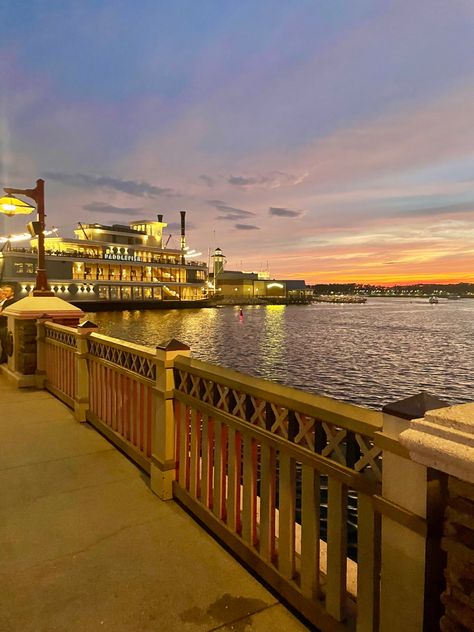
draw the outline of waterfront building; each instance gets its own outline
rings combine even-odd
[[[79,223],[73,238],[65,238],[54,235],[45,236],[46,264],[47,274],[52,290],[57,296],[88,310],[105,306],[109,309],[116,307],[140,308],[194,304],[206,298],[207,267],[205,263],[191,260],[186,256],[185,217],[182,211],[181,218],[181,237],[179,249],[168,248],[163,242],[163,229],[168,225],[159,214],[156,221],[145,220],[132,222],[127,225],[115,224],[109,226],[97,223],[89,224]],[[7,241],[0,253],[0,278],[2,282],[14,285],[17,298],[27,296],[34,286],[36,262],[37,238],[32,237],[29,248],[19,248]]]
[[[251,272],[224,270],[225,257],[221,249],[217,247],[213,255],[213,271],[210,275],[210,279],[215,291],[216,295],[225,299],[248,300],[268,299],[273,300],[293,300],[298,301],[303,300],[312,295],[312,291],[308,289],[304,280],[292,280],[270,279],[268,272]]]

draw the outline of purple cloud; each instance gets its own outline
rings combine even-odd
[[[125,180],[108,176],[101,176],[79,173],[71,174],[59,172],[47,172],[43,175],[48,179],[57,181],[67,185],[85,189],[96,188],[102,188],[115,190],[137,197],[154,197],[175,195],[172,189],[158,186],[142,181]]]
[[[296,218],[304,216],[304,211],[298,210],[293,210],[285,208],[279,207],[269,207],[269,214],[272,216],[292,218]]]
[[[249,230],[260,230],[260,227],[256,226],[257,225],[241,224],[235,224],[234,228],[235,227],[238,230],[248,231]]]
[[[232,175],[227,178],[227,182],[232,185],[243,188],[252,188],[256,187],[267,188],[278,188],[282,186],[289,186],[302,183],[308,175],[306,171],[300,176],[280,171],[275,171],[265,175],[244,176],[240,175]]]
[[[144,210],[141,208],[123,207],[118,207],[113,205],[100,202],[92,202],[81,207],[86,211],[89,212],[122,215],[136,215],[142,212]]]
[[[256,215],[255,213],[238,208],[227,205],[226,203],[220,200],[209,200],[208,203],[213,206],[223,214],[218,216],[216,219],[233,221],[250,217],[254,217]]]

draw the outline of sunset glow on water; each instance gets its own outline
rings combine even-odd
[[[193,357],[314,393],[326,395],[361,405],[378,408],[387,403],[425,391],[451,403],[474,401],[474,386],[472,377],[474,370],[474,300],[441,301],[436,305],[430,305],[427,299],[383,299],[370,299],[363,305],[316,304],[307,306],[247,306],[243,308],[244,318],[239,318],[239,308],[129,312],[106,312],[87,315],[99,325],[99,332],[152,347],[173,337],[191,346]]]

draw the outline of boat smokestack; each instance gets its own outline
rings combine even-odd
[[[181,252],[182,264],[185,261],[184,256],[186,244],[185,225],[185,223],[186,211],[180,211],[181,219],[181,233],[180,244]]]
[[[157,214],[158,222],[160,222],[160,224],[163,220],[163,214]]]

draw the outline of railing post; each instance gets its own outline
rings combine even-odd
[[[427,534],[422,534],[394,520],[387,515],[382,515],[381,550],[380,627],[383,632],[425,632],[439,629],[439,592],[437,599],[432,599],[433,588],[426,579],[430,576],[430,514],[432,510],[430,499],[434,496],[435,487],[439,492],[438,482],[431,484],[427,467],[394,452],[383,450],[382,495],[387,500],[427,521]],[[400,434],[410,426],[410,420],[423,416],[429,410],[446,406],[445,402],[423,393],[388,405],[382,409],[384,414],[383,434],[398,443]]]
[[[444,520],[444,537],[441,545],[447,556],[445,571],[446,582],[442,587],[441,600],[445,607],[445,611],[439,622],[439,629],[445,632],[474,629],[474,478],[474,403],[458,405],[427,413],[423,419],[417,419],[410,424],[410,428],[402,433],[399,440],[408,450],[413,460],[448,476],[448,500]]]
[[[88,339],[90,334],[98,329],[97,325],[89,321],[85,321],[77,326],[77,333],[76,342],[77,344],[75,358],[75,378],[74,401],[74,415],[77,421],[82,422],[86,422],[86,414],[89,408],[89,365],[87,357],[88,353]]]
[[[39,389],[44,389],[46,378],[46,331],[45,324],[49,319],[49,317],[37,319],[37,335],[36,339],[37,347],[37,360],[35,376],[36,386]]]
[[[190,356],[190,348],[177,340],[173,339],[157,346],[156,355],[156,379],[154,416],[152,428],[152,451],[151,474],[150,480],[151,488],[162,500],[172,499],[172,484],[176,477],[176,439],[174,409],[174,376],[173,371],[174,359],[179,355]]]
[[[53,296],[49,297],[38,297],[28,296],[8,306],[3,313],[8,317],[8,364],[1,369],[11,381],[15,383],[18,388],[37,386],[37,382],[44,384],[40,372],[37,377],[37,320],[41,319],[72,326],[76,325],[84,314],[80,309],[63,300]]]

